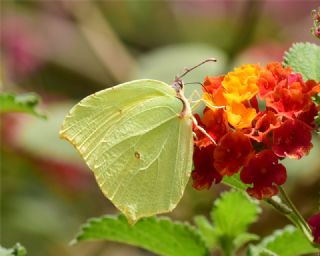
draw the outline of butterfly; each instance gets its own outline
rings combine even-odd
[[[64,120],[60,132],[60,136],[70,142],[79,152],[86,163],[93,172],[97,182],[104,195],[125,215],[130,223],[134,223],[140,218],[171,211],[176,207],[183,194],[192,170],[193,138],[192,127],[194,120],[189,103],[183,93],[183,84],[181,77],[202,63],[191,69],[187,69],[181,76],[177,77],[171,86],[161,81],[146,79],[132,81],[109,88],[90,95],[82,100],[72,108]]]

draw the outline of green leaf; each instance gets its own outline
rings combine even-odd
[[[284,64],[289,66],[296,72],[301,73],[304,79],[307,80],[311,79],[313,80],[320,81],[320,47],[314,44],[308,43],[296,43],[284,54]]]
[[[45,115],[42,114],[36,110],[36,106],[37,106],[39,102],[39,98],[36,94],[32,93],[24,94],[20,95],[16,95],[9,93],[1,93],[0,96],[0,113],[13,112],[20,112],[29,113],[42,118],[45,118]]]
[[[262,248],[258,246],[254,245],[250,245],[247,252],[247,256],[280,256],[276,254],[269,250],[265,248]]]
[[[73,242],[77,242],[85,240],[106,240],[124,243],[137,246],[151,251],[159,255],[168,256],[201,256],[208,255],[208,250],[202,238],[194,228],[187,224],[173,222],[167,218],[157,218],[153,217],[149,218],[143,218],[134,225],[129,224],[123,215],[117,216],[105,216],[101,218],[91,219],[87,224],[83,226],[80,232]]]
[[[233,188],[235,188],[241,191],[245,191],[247,189],[248,185],[244,184],[240,179],[240,174],[238,173],[231,176],[224,176],[222,182],[227,185]]]
[[[268,249],[278,255],[283,256],[297,256],[310,253],[315,253],[320,251],[313,247],[301,231],[292,226],[288,226],[281,230],[277,230],[273,235],[267,237],[260,243],[259,247]]]
[[[254,222],[257,218],[257,216],[260,211],[257,201],[250,198],[245,193],[237,191],[232,191],[230,192],[226,192],[222,194],[221,198],[215,201],[213,209],[211,213],[211,217],[214,223],[216,228],[219,229],[220,233],[232,238],[234,238],[240,234],[245,232],[250,224]]]
[[[195,222],[202,237],[206,243],[207,246],[210,250],[216,247],[218,242],[217,239],[218,238],[216,230],[207,219],[203,216],[196,216],[194,219]]]
[[[235,239],[234,241],[234,245],[236,250],[240,248],[248,242],[251,241],[255,241],[259,240],[259,236],[255,234],[249,233],[246,232],[246,233],[239,234]]]
[[[320,113],[318,113],[318,115],[315,119],[315,121],[318,127],[320,127]]]
[[[26,250],[23,246],[18,243],[12,248],[8,249],[7,249],[0,246],[0,256],[26,256],[27,251]]]
[[[320,104],[320,93],[317,93],[317,94],[313,96],[313,100],[316,104]]]
[[[215,203],[211,213],[211,217],[215,225],[213,226],[204,216],[197,216],[195,219],[195,223],[197,224],[199,231],[206,243],[208,248],[211,249],[218,247],[224,251],[224,253],[229,254],[234,252],[248,242],[252,240],[257,240],[260,238],[256,235],[245,232],[249,224],[251,224],[256,218],[260,210],[257,204],[257,201],[254,201],[248,197],[245,193],[238,191],[230,191],[222,193],[221,197]]]

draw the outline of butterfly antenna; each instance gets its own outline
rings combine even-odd
[[[218,61],[214,58],[209,58],[190,68],[185,68],[185,71],[184,69],[183,73],[176,77],[174,82],[177,82],[181,80],[182,78],[183,77],[191,71],[208,62],[214,62]]]
[[[204,85],[200,82],[187,82],[189,83],[184,83],[185,85],[192,84],[198,84],[202,86]]]
[[[199,82],[187,82],[189,83],[184,83],[184,85],[193,84],[198,84],[202,86],[203,90],[204,90],[208,93],[209,93],[208,89],[205,87],[203,83]]]

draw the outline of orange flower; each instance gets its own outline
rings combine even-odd
[[[227,102],[223,94],[224,91],[222,87],[218,89],[212,94],[206,93],[203,94],[202,99],[206,102],[206,106],[213,110],[214,110],[218,109],[214,107],[223,107],[227,105]]]
[[[273,75],[270,71],[266,70],[264,70],[261,74],[259,79],[257,83],[259,87],[259,91],[258,94],[261,99],[264,99],[268,94],[272,93],[273,90],[276,85],[276,81]]]
[[[273,75],[276,80],[277,83],[284,79],[288,79],[286,78],[292,73],[292,69],[290,67],[286,67],[284,68],[280,62],[275,62],[268,64],[266,67],[266,69],[270,71]]]
[[[314,94],[320,93],[320,82],[318,83],[313,80],[308,80],[305,84],[304,93],[308,93],[311,96],[316,95]]]
[[[224,96],[230,104],[232,102],[237,102],[239,103],[250,99],[257,94],[258,90],[257,82],[259,77],[260,71],[260,67],[256,65],[244,65],[239,68],[234,69],[234,71],[227,74],[222,81],[222,85],[225,89]]]
[[[221,83],[224,78],[224,76],[214,77],[209,77],[207,76],[204,81],[203,86],[203,91],[209,93],[209,94],[213,94],[215,91],[221,87],[222,87]]]
[[[246,108],[243,104],[234,102],[231,103],[231,104],[226,107],[226,110],[228,121],[231,125],[237,129],[247,128],[252,126],[252,122],[256,115],[257,114],[255,109],[253,108]]]
[[[215,106],[226,106],[227,102],[223,95],[224,90],[221,83],[224,78],[224,76],[220,76],[218,77],[206,77],[203,84],[203,90],[204,92],[202,98],[206,103],[207,107],[211,108],[212,110],[216,110]]]

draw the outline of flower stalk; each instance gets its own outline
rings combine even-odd
[[[285,202],[287,205],[292,211],[290,214],[286,215],[304,234],[308,240],[312,243],[313,243],[313,238],[310,227],[309,226],[301,214],[290,199],[289,197],[283,188],[284,187],[279,186],[279,190],[282,198]]]
[[[289,219],[296,227],[302,231],[305,236],[312,245],[317,248],[320,248],[319,245],[314,242],[314,238],[312,234],[311,229],[306,221],[290,199],[283,187],[279,186],[279,190],[280,192],[281,198],[274,196],[276,197],[265,199],[264,201],[275,208],[277,211]]]

